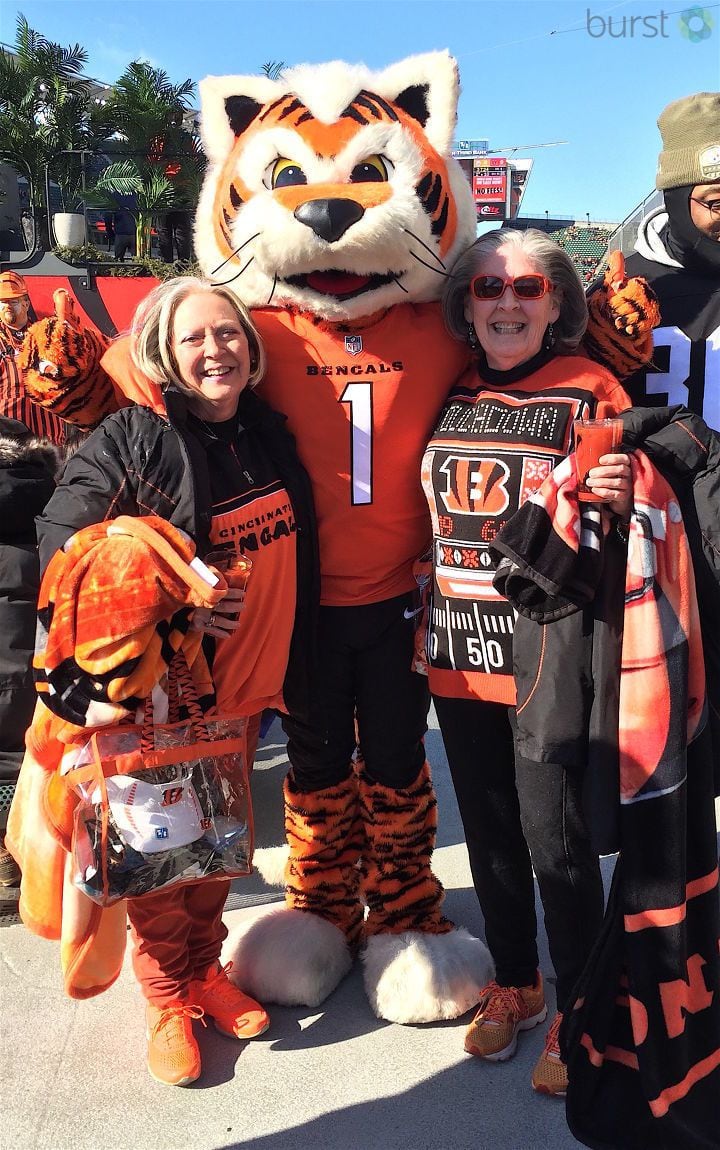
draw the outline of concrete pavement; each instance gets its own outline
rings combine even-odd
[[[472,1014],[449,1024],[403,1027],[376,1020],[365,998],[359,965],[318,1009],[271,1007],[272,1027],[255,1042],[240,1043],[197,1027],[203,1058],[203,1077],[189,1089],[166,1088],[151,1080],[145,1069],[144,1007],[127,959],[116,985],[101,997],[78,1003],[64,997],[57,944],[38,939],[17,924],[0,929],[0,1150],[310,1150],[545,1150],[570,1150],[578,1145],[566,1127],[563,1102],[535,1095],[530,1086],[531,1070],[543,1044],[544,1025],[521,1037],[517,1056],[508,1064],[486,1064],[463,1054],[463,1031]],[[441,813],[435,868],[447,891],[447,912],[455,921],[482,936],[482,919],[472,887],[459,817],[439,734],[434,726],[427,738]],[[277,722],[261,747],[253,781],[258,846],[282,842],[281,788],[285,767],[282,733]],[[228,903],[227,925],[266,911],[280,896],[254,876],[237,883]],[[546,975],[553,976],[545,939],[541,932],[541,964]]]

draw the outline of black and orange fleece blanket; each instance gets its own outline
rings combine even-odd
[[[617,716],[606,716],[606,738],[613,727],[618,759],[619,853],[602,932],[575,992],[573,1008],[566,1013],[561,1040],[569,1071],[566,1118],[577,1140],[599,1150],[715,1150],[720,1144],[720,979],[717,835],[714,814],[712,758],[700,626],[691,559],[681,512],[672,490],[640,450],[632,456],[634,508],[629,527]],[[543,602],[552,628],[594,596],[607,535],[577,503],[574,456],[570,456],[499,534],[494,545],[499,562],[496,584],[518,610],[543,625]]]

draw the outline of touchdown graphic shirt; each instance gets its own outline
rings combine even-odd
[[[557,357],[525,378],[504,387],[485,383],[474,366],[466,372],[450,394],[422,460],[422,483],[431,513],[433,528],[433,575],[427,638],[429,686],[434,695],[481,700],[515,704],[512,649],[515,613],[510,605],[493,587],[495,568],[488,549],[501,528],[572,449],[572,424],[576,418],[608,418],[631,405],[625,391],[606,370],[581,357]]]

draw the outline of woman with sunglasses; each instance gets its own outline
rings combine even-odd
[[[587,324],[587,305],[579,278],[567,254],[539,231],[496,230],[482,237],[457,260],[442,299],[446,324],[456,339],[468,341],[475,358],[448,398],[423,459],[423,483],[433,519],[433,574],[426,649],[429,679],[465,831],[473,880],[485,920],[486,938],[496,965],[496,978],[484,989],[477,1013],[465,1036],[465,1050],[478,1057],[501,1062],[515,1054],[518,1032],[542,1023],[548,1011],[538,962],[533,868],[538,879],[550,951],[557,978],[557,1013],[531,1081],[536,1091],[562,1095],[568,1080],[556,1037],[562,1012],[601,926],[604,893],[597,858],[592,849],[581,809],[583,762],[570,768],[554,762],[525,762],[514,749],[513,608],[493,587],[494,566],[488,548],[498,531],[570,450],[573,419],[610,417],[631,405],[626,393],[606,370],[575,353]],[[604,455],[603,464],[590,472],[587,482],[611,512],[626,518],[630,509],[630,467],[626,454]]]

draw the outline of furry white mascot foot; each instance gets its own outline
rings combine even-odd
[[[272,911],[259,918],[248,928],[231,936],[224,946],[224,961],[233,960],[233,981],[245,991],[260,1001],[292,1006],[298,1005],[317,1006],[332,992],[352,966],[352,956],[343,931],[317,915],[283,907]]]
[[[284,885],[287,905],[262,916],[226,944],[227,958],[233,961],[233,977],[246,992],[262,1001],[290,1005],[318,1006],[350,970],[359,943],[364,911],[359,898],[359,860],[361,845],[357,778],[353,772],[337,785],[310,793],[298,790],[291,771],[284,782],[286,846],[257,850],[253,862],[267,883]]]
[[[402,1024],[425,1023],[459,1017],[479,1000],[481,990],[492,977],[492,961],[485,945],[463,928],[456,928],[442,915],[443,887],[430,867],[437,825],[437,803],[427,762],[408,787],[392,789],[373,781],[363,769],[359,774],[360,811],[366,836],[361,864],[361,889],[369,911],[364,926],[366,945],[363,953],[365,990],[377,1017]]]
[[[481,990],[492,978],[494,971],[492,960],[487,947],[464,928],[457,928],[446,934],[428,934],[409,930],[400,934],[378,934],[370,937],[362,955],[364,967],[364,985],[369,1002],[377,1016],[388,1021],[404,1024],[417,1024],[457,1018],[478,1002]]]

